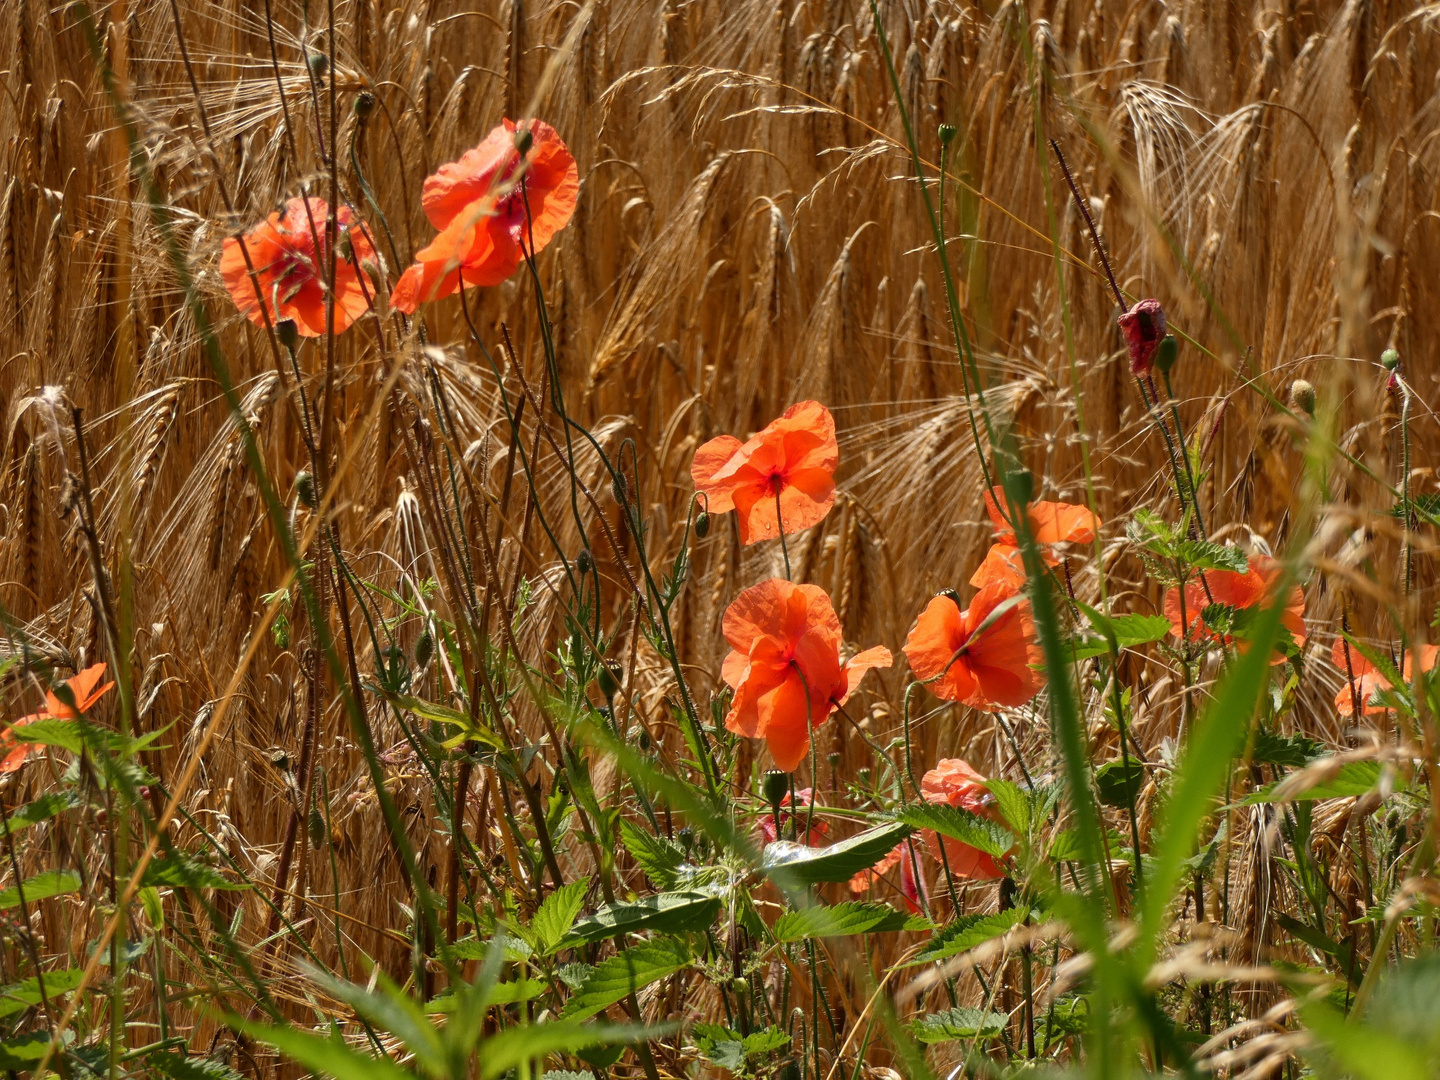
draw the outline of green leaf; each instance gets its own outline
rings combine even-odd
[[[1025,907],[1016,907],[994,913],[963,916],[950,923],[932,938],[925,949],[906,966],[917,966],[937,962],[968,951],[1004,934],[1023,921],[1030,911]]]
[[[977,1038],[997,1038],[1003,1031],[1007,1021],[1006,1015],[977,1008],[959,1007],[923,1017],[910,1025],[911,1034],[920,1042],[930,1044]]]
[[[631,1025],[579,1022],[568,1019],[509,1028],[481,1043],[476,1054],[481,1080],[501,1076],[524,1061],[558,1053],[575,1053],[599,1046],[634,1043],[664,1031],[660,1029]]]
[[[40,978],[32,977],[21,982],[0,988],[0,1017],[10,1016],[41,1003]],[[44,972],[43,979],[45,996],[51,999],[74,990],[81,982],[83,970],[76,968]]]
[[[376,684],[374,689],[385,697],[388,702],[398,709],[412,713],[419,717],[459,728],[464,738],[483,743],[492,749],[504,751],[508,748],[505,742],[494,732],[480,725],[466,713],[411,696],[396,694]]]
[[[48,1031],[40,1030],[0,1041],[0,1069],[11,1071],[33,1070],[34,1066],[45,1056],[52,1044]],[[74,1040],[74,1032],[66,1030],[62,1041],[67,1046]]]
[[[542,980],[536,979],[518,979],[520,980],[498,982],[489,988],[487,1003],[491,1005],[509,1005],[537,999],[548,991],[549,985]],[[455,996],[447,991],[426,1003],[424,1008],[425,1014],[448,1014],[455,1011],[457,1004]]]
[[[851,901],[829,906],[819,905],[788,912],[776,921],[773,931],[778,942],[787,943],[812,938],[836,937],[903,929],[909,920],[905,914],[886,904]]]
[[[233,881],[216,868],[189,857],[176,853],[163,858],[156,856],[146,867],[142,880],[143,886],[194,889],[244,890],[250,888],[249,883]]]
[[[995,796],[996,806],[1001,815],[1017,835],[1027,835],[1036,817],[1036,808],[1031,795],[1014,782],[1000,779],[991,779],[985,783],[985,787]]]
[[[663,836],[645,831],[628,821],[621,821],[620,831],[625,848],[640,866],[653,884],[659,889],[672,889],[676,883],[676,872],[685,860],[684,852],[679,844]]]
[[[321,970],[309,968],[311,975],[329,993],[352,1008],[357,1014],[372,1025],[390,1032],[405,1048],[422,1068],[433,1075],[440,1075],[446,1070],[447,1061],[441,1035],[419,1004],[381,972],[376,973],[375,988],[371,989],[338,979]]]
[[[711,924],[720,907],[720,897],[708,893],[686,891],[652,895],[632,902],[608,904],[574,924],[566,941],[593,942],[612,937],[618,934],[651,931],[670,933],[704,930]]]
[[[761,868],[773,880],[787,887],[801,887],[817,883],[847,881],[857,873],[873,866],[910,832],[909,826],[899,822],[892,822],[865,831],[838,843],[821,847],[810,847],[781,840],[766,846],[762,854]]]
[[[59,813],[80,806],[79,796],[69,788],[44,794],[12,812],[8,817],[8,825],[12,835],[53,817]]]
[[[1184,539],[1175,541],[1173,546],[1176,557],[1196,570],[1223,570],[1244,574],[1248,569],[1248,560],[1241,548],[1205,541]]]
[[[1332,777],[1292,794],[1285,794],[1282,785],[1293,788],[1294,776],[1271,784],[1244,799],[1241,805],[1284,802],[1304,802],[1326,799],[1357,797],[1365,795],[1379,786],[1382,772],[1380,763],[1372,761],[1352,761],[1342,765]]]
[[[1166,617],[1135,614],[1107,617],[1095,609],[1082,605],[1082,609],[1091,624],[1101,636],[1078,639],[1073,644],[1075,660],[1109,654],[1112,639],[1117,652],[1163,639],[1170,631],[1170,622]]]
[[[342,1080],[413,1080],[413,1074],[387,1057],[361,1053],[353,1049],[337,1036],[329,1039],[288,1025],[263,1025],[235,1017],[230,1020],[232,1026],[277,1049],[284,1055],[311,1071]]]
[[[52,897],[78,892],[81,884],[80,878],[75,874],[67,871],[47,871],[36,875],[23,883],[24,900],[27,905]],[[0,910],[6,910],[20,906],[20,890],[13,886],[0,892]]]
[[[1321,743],[1300,734],[1283,736],[1262,731],[1256,735],[1250,760],[1256,764],[1269,764],[1286,768],[1301,768],[1324,752]]]
[[[1097,789],[1101,802],[1112,807],[1123,808],[1130,806],[1139,793],[1145,779],[1145,770],[1143,765],[1136,761],[1114,760],[1097,767],[1095,778]]]
[[[924,803],[911,806],[895,815],[896,819],[916,829],[928,829],[972,847],[995,858],[1004,857],[1015,845],[1015,836],[1001,825],[963,809],[945,804]]]
[[[585,1019],[624,999],[631,993],[687,967],[691,961],[691,954],[683,944],[672,940],[659,940],[624,950],[597,965],[580,989],[566,1004],[560,1015],[566,1019]]]
[[[530,928],[542,955],[550,955],[571,930],[583,904],[590,883],[588,879],[581,879],[564,886],[548,895],[541,904],[532,920]]]
[[[146,1062],[174,1080],[245,1080],[239,1072],[220,1061],[206,1057],[193,1057],[180,1053],[162,1051],[146,1056]]]

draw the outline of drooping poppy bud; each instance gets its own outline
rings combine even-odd
[[[1155,365],[1162,375],[1167,375],[1172,369],[1178,358],[1178,342],[1174,334],[1166,333],[1160,343],[1155,358]]]
[[[1118,317],[1117,321],[1124,335],[1129,355],[1132,374],[1139,376],[1148,375],[1153,368],[1157,350],[1166,334],[1166,319],[1163,309],[1158,300],[1149,298],[1140,301],[1129,310]]]

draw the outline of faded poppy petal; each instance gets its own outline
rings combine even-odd
[[[1166,317],[1159,300],[1148,298],[1138,302],[1128,311],[1118,316],[1117,321],[1125,338],[1132,373],[1138,377],[1146,375],[1152,370],[1156,353],[1162,340],[1166,334]]]
[[[993,820],[997,818],[994,796],[985,786],[986,778],[962,759],[941,759],[921,780],[921,791],[927,802],[953,806]],[[1004,872],[992,856],[969,845],[943,837],[945,857],[952,876],[972,880],[991,880],[1005,876]],[[935,858],[940,858],[941,840],[933,831],[926,830],[925,840]]]
[[[839,459],[833,417],[819,402],[807,401],[792,405],[783,415],[743,443],[731,436],[721,436],[702,445],[692,462],[691,474],[697,490],[706,496],[709,510],[717,514],[735,508],[743,544],[780,537],[782,518],[785,534],[798,532],[818,524],[834,505],[834,471]]]
[[[1020,548],[1008,544],[996,543],[989,548],[985,558],[969,580],[969,584],[979,590],[990,584],[999,584],[1018,590],[1026,584],[1027,577]]]
[[[1038,501],[1027,505],[1026,514],[1034,542],[1043,547],[1064,543],[1087,544],[1093,542],[1101,522],[1087,507],[1060,502]],[[996,533],[996,543],[1013,547],[1017,545],[1017,538],[1002,512],[995,490],[991,488],[984,493],[985,506]]]
[[[845,687],[843,696],[836,700],[836,704],[843,705],[858,688],[864,677],[871,669],[888,668],[893,664],[893,657],[890,651],[882,646],[877,646],[855,655],[844,665]]]

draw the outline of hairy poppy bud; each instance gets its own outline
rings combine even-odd
[[[1400,367],[1401,361],[1399,353],[1394,348],[1384,350],[1381,356],[1380,360],[1385,369],[1392,372],[1396,371]]]
[[[1155,366],[1163,375],[1167,375],[1172,369],[1178,357],[1178,342],[1173,334],[1167,333],[1160,342],[1155,358]]]
[[[1166,319],[1163,309],[1158,300],[1150,298],[1140,301],[1129,310],[1118,317],[1117,321],[1124,335],[1129,355],[1132,374],[1140,376],[1149,374],[1154,365],[1155,355],[1166,332]]]
[[[695,521],[694,530],[697,538],[704,539],[708,534],[710,527],[710,515],[702,509],[697,516]]]
[[[373,112],[376,102],[375,95],[369,91],[362,91],[355,99],[352,107],[356,115],[362,118],[368,117]]]
[[[275,325],[275,331],[278,339],[283,347],[292,352],[298,347],[299,340],[298,329],[294,320],[288,319],[281,319]]]
[[[327,838],[324,819],[317,808],[312,807],[308,819],[308,830],[311,849],[316,850],[322,849]]]
[[[414,653],[414,665],[417,670],[423,669],[430,659],[433,653],[434,643],[434,638],[427,627],[420,635],[416,642]]]
[[[1306,380],[1297,379],[1292,382],[1289,392],[1289,398],[1291,406],[1313,417],[1316,409],[1316,392],[1314,386]]]
[[[317,77],[325,75],[329,69],[329,61],[326,53],[315,51],[307,54],[307,63],[312,73]]]
[[[527,128],[515,131],[514,140],[514,144],[517,152],[523,157],[528,155],[533,145],[534,139],[533,133]]]
[[[694,845],[694,836],[693,829],[688,826],[684,826],[677,830],[676,836],[682,847],[688,855]]]
[[[594,567],[593,557],[587,549],[581,549],[577,557],[576,562],[577,570],[582,576],[590,573]]]
[[[764,775],[762,782],[762,790],[767,803],[778,811],[782,801],[788,792],[790,783],[790,777],[788,773],[778,770],[769,770]]]
[[[308,507],[315,508],[318,504],[317,494],[312,474],[307,470],[303,470],[296,474],[295,481],[296,492],[303,503]]]
[[[597,676],[597,680],[600,690],[607,700],[613,699],[620,686],[619,680],[621,673],[619,666],[612,661],[606,661],[601,664]]]
[[[953,140],[957,133],[957,128],[949,124],[940,124],[938,132],[940,141],[942,146],[948,146]]]

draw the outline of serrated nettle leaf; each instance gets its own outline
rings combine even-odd
[[[43,794],[9,814],[7,820],[12,835],[36,824],[50,819],[62,812],[80,806],[80,797],[71,789],[63,789]]]
[[[0,1042],[0,1069],[15,1071],[30,1070],[51,1050],[52,1042],[48,1031],[40,1030],[6,1039]],[[66,1029],[60,1041],[62,1046],[70,1046],[75,1040],[74,1031]]]
[[[67,871],[46,871],[27,879],[23,884],[23,897],[27,905],[44,899],[79,892],[81,881],[78,875]],[[20,906],[22,889],[13,886],[0,892],[0,911]]]
[[[665,837],[646,831],[628,821],[622,821],[620,827],[622,841],[626,850],[640,866],[650,880],[657,888],[670,889],[676,886],[676,874],[685,860],[685,850],[677,843]]]
[[[812,938],[835,937],[905,929],[909,919],[905,914],[885,904],[850,901],[830,906],[819,905],[785,913],[775,922],[773,932],[778,942],[786,943]]]
[[[532,919],[530,929],[540,952],[548,956],[569,933],[582,907],[590,884],[588,879],[581,879],[561,887],[550,894],[543,901]]]
[[[145,1062],[173,1080],[243,1080],[242,1074],[224,1063],[209,1057],[194,1057],[166,1050],[148,1055]]]
[[[685,968],[692,962],[689,950],[680,942],[662,939],[623,950],[596,966],[576,993],[566,1003],[560,1015],[567,1019],[585,1019],[626,998],[629,994]]]
[[[761,869],[780,886],[796,888],[818,883],[847,881],[857,873],[873,866],[910,832],[910,826],[900,822],[891,822],[865,831],[838,843],[821,847],[809,847],[791,842],[779,841],[767,845],[762,854]]]
[[[969,951],[1007,932],[1023,921],[1031,913],[1027,907],[1017,907],[994,913],[962,916],[941,929],[931,940],[925,949],[905,966],[915,966],[932,963]]]
[[[551,988],[541,979],[521,979],[493,983],[488,993],[487,1003],[491,1005],[510,1005],[529,1001],[542,996]],[[457,999],[448,991],[426,1003],[424,1010],[427,1014],[449,1014],[457,1009]]]
[[[977,1008],[957,1007],[916,1020],[909,1025],[910,1033],[920,1042],[930,1044],[977,1038],[985,1039],[998,1037],[1005,1028],[1008,1018],[1003,1014]]]
[[[1303,735],[1298,734],[1283,736],[1262,731],[1255,736],[1250,759],[1255,764],[1269,764],[1292,769],[1302,768],[1314,759],[1322,755],[1324,751],[1322,744]]]
[[[1174,556],[1196,570],[1225,570],[1244,574],[1248,569],[1248,558],[1240,548],[1207,541],[1184,539],[1173,542]]]
[[[620,934],[647,931],[670,933],[702,931],[712,923],[721,905],[721,898],[712,893],[688,891],[656,894],[629,902],[619,902],[604,906],[591,915],[575,922],[566,940],[572,942],[595,942]]]
[[[1028,834],[1035,819],[1034,811],[1035,807],[1030,793],[1013,782],[1000,779],[986,780],[985,787],[995,796],[995,805],[1001,815],[1017,835],[1023,836]]]
[[[482,1080],[501,1076],[524,1061],[544,1058],[552,1054],[580,1053],[595,1047],[633,1043],[664,1034],[669,1028],[619,1024],[580,1022],[566,1019],[509,1028],[481,1042],[476,1056]]]
[[[451,950],[456,959],[467,960],[484,960],[489,954],[493,939],[481,939],[474,937],[466,937],[457,941],[451,946]],[[528,960],[535,954],[530,944],[521,938],[510,933],[501,933],[500,938],[504,952],[505,961],[518,962]]]
[[[0,1017],[6,1017],[39,1004],[43,1001],[41,984],[43,979],[43,997],[53,999],[74,990],[81,982],[84,970],[77,968],[46,972],[40,977],[31,977],[21,982],[0,988]]]
[[[248,883],[235,881],[227,877],[219,870],[187,856],[173,854],[166,857],[156,856],[146,867],[142,882],[145,887],[163,887],[197,889],[243,890],[250,888]]]
[[[1324,768],[1323,758],[1309,763],[1308,768],[1316,770],[1317,782],[1297,789],[1296,784],[1304,773],[1296,773],[1253,793],[1241,801],[1240,805],[1282,802],[1306,802],[1329,799],[1360,797],[1380,787],[1384,772],[1383,765],[1374,761],[1353,761],[1344,763],[1332,771]]]
[[[944,804],[926,803],[911,806],[895,814],[896,819],[916,829],[929,830],[972,847],[995,858],[1003,857],[1014,848],[1016,841],[1015,835],[999,824],[960,808]]]
[[[1127,808],[1139,794],[1145,779],[1145,767],[1137,761],[1116,760],[1103,764],[1096,769],[1095,779],[1098,794],[1104,804],[1118,808]]]

